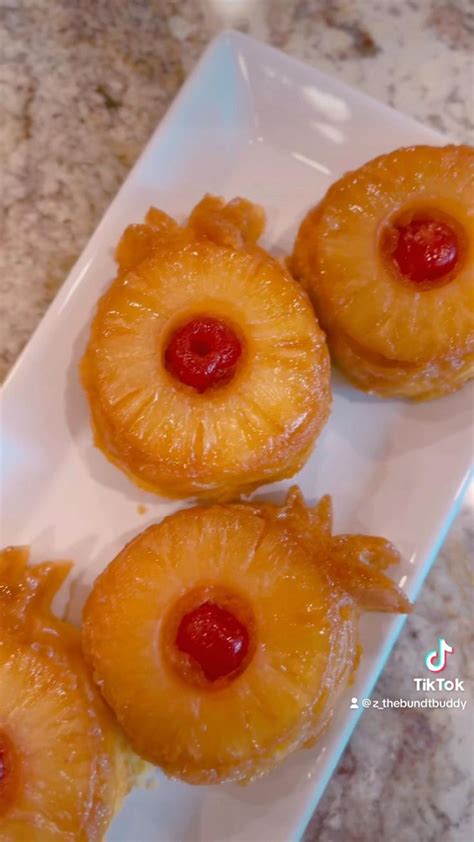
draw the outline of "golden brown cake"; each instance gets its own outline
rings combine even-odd
[[[210,784],[228,780],[247,782],[265,773],[298,748],[312,744],[328,724],[340,694],[347,685],[358,663],[357,621],[360,610],[404,612],[410,609],[407,599],[383,570],[400,559],[396,550],[383,538],[353,535],[331,536],[331,499],[325,496],[315,508],[307,507],[296,487],[282,506],[260,503],[218,504],[181,511],[150,527],[127,545],[96,581],[84,609],[83,648],[99,687],[116,714],[134,749],[144,758],[160,766],[167,774],[195,784]]]
[[[240,198],[225,205],[219,198],[207,196],[199,203],[183,228],[156,208],[149,211],[144,224],[128,227],[117,248],[118,276],[99,302],[82,368],[82,379],[89,401],[97,446],[141,487],[172,497],[203,496],[225,499],[264,483],[294,474],[305,462],[326,419],[330,408],[329,361],[324,335],[316,323],[308,297],[283,267],[255,244],[265,225],[262,209]]]
[[[139,763],[127,747],[115,720],[91,681],[83,660],[78,630],[51,614],[51,601],[70,569],[69,563],[48,563],[28,567],[28,550],[24,548],[8,548],[0,553],[0,842],[99,842],[132,782]]]
[[[474,149],[467,146],[428,147],[420,146],[397,150],[372,161],[340,178],[302,222],[295,245],[290,268],[311,296],[318,317],[326,332],[331,354],[350,379],[361,388],[385,396],[403,396],[418,399],[434,398],[461,388],[474,374]]]

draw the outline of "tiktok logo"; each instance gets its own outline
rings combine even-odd
[[[427,653],[425,657],[425,665],[428,670],[435,673],[439,673],[445,669],[447,661],[447,655],[454,653],[454,648],[449,645],[446,640],[442,638],[438,638],[438,645],[436,649]]]

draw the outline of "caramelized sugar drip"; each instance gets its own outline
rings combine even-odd
[[[196,206],[189,217],[189,225],[199,236],[203,236],[218,244],[234,248],[241,248],[247,245],[256,245],[264,230],[266,221],[263,209],[245,199],[238,197],[226,204],[222,198],[207,194]]]
[[[359,661],[358,618],[361,609],[394,612],[409,611],[410,603],[384,570],[400,558],[391,544],[383,538],[332,535],[331,500],[326,496],[314,507],[307,507],[298,488],[293,488],[282,506],[256,502],[194,507],[177,513],[144,531],[128,544],[96,581],[84,609],[83,648],[105,696],[117,716],[135,750],[170,775],[200,785],[230,780],[246,782],[265,773],[297,749],[313,743],[325,728]]]
[[[92,683],[83,661],[78,630],[55,616],[51,609],[51,601],[70,570],[70,562],[45,563],[34,566],[28,564],[28,548],[10,547],[0,552],[0,837],[11,842],[22,842],[26,839],[72,842],[99,842],[123,797],[131,785],[136,765],[111,714]]]
[[[107,457],[143,488],[171,497],[200,497],[223,500],[232,498],[261,484],[294,474],[304,464],[327,418],[331,402],[329,360],[324,335],[319,328],[307,296],[282,265],[257,245],[266,221],[262,208],[241,197],[229,202],[208,194],[198,203],[183,226],[155,207],[150,209],[143,224],[128,226],[117,248],[118,275],[99,302],[81,369],[82,380],[89,401],[96,443]]]
[[[168,241],[181,236],[181,230],[175,221],[164,212],[152,207],[148,211],[144,224],[132,224],[126,228],[118,244],[115,255],[120,272],[124,273],[136,267],[161,247],[165,246]]]
[[[384,538],[365,535],[332,535],[332,504],[330,495],[325,496],[313,507],[307,506],[299,488],[295,486],[289,490],[285,504],[281,507],[270,507],[271,516],[289,523],[292,529],[313,555],[318,566],[323,567],[332,581],[352,598],[362,610],[393,613],[410,613],[411,604],[401,589],[383,572],[390,566],[400,564],[400,555],[393,545]],[[262,504],[267,510],[270,504]]]
[[[77,644],[77,631],[69,624],[64,622],[54,615],[51,608],[51,602],[72,568],[72,563],[67,561],[47,562],[32,566],[28,564],[29,552],[28,547],[8,547],[0,552],[0,632],[12,635],[28,644],[54,645],[60,636],[63,646]]]

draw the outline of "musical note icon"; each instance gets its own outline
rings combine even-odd
[[[442,638],[438,638],[438,647],[432,651],[427,653],[425,657],[425,667],[432,672],[439,673],[446,667],[447,659],[447,655],[454,652],[454,648],[449,645],[446,640]]]

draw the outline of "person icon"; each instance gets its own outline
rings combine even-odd
[[[358,699],[357,697],[353,697],[352,696],[351,701],[350,709],[358,709],[359,707],[358,703]]]

